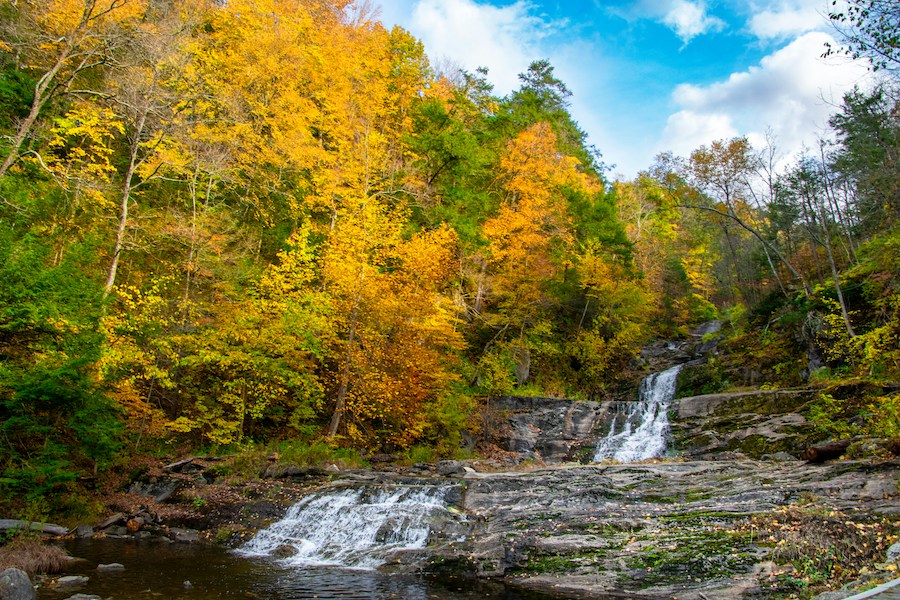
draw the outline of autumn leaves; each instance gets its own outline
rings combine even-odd
[[[217,445],[281,436],[322,437],[360,447],[404,448],[424,442],[451,454],[474,415],[475,398],[524,386],[556,394],[593,394],[628,360],[645,331],[640,277],[630,266],[625,234],[591,148],[565,108],[569,93],[546,60],[535,63],[509,98],[494,98],[482,72],[436,74],[417,40],[401,29],[386,31],[363,4],[331,0],[230,0],[226,3],[171,0],[37,0],[4,7],[9,17],[4,37],[4,72],[25,74],[35,81],[31,97],[18,97],[20,118],[3,121],[11,140],[1,180],[24,198],[20,211],[7,211],[12,249],[45,234],[58,264],[79,255],[79,267],[105,300],[93,322],[77,329],[96,332],[98,358],[84,367],[139,440],[170,436]]]

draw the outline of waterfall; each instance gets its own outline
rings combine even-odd
[[[607,436],[599,440],[593,461],[612,459],[622,462],[632,462],[652,458],[663,454],[666,448],[669,428],[668,409],[671,401],[674,397],[677,377],[683,365],[678,365],[665,371],[653,374],[643,379],[639,388],[639,400],[629,404],[627,410],[615,416],[611,423]]]
[[[351,568],[372,569],[384,563],[392,552],[424,548],[434,528],[450,529],[464,519],[463,515],[446,507],[446,498],[452,487],[379,487],[363,486],[327,490],[310,495],[289,509],[284,518],[261,531],[238,552],[250,556],[271,556],[288,548],[293,555],[285,559],[286,563],[300,565],[337,565]]]

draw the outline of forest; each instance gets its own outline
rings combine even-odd
[[[622,394],[641,376],[640,348],[652,340],[686,335],[689,327],[718,317],[752,379],[721,384],[784,387],[834,380],[900,382],[900,104],[896,35],[882,38],[866,12],[831,15],[847,29],[850,52],[872,57],[881,85],[845,95],[817,146],[796,157],[782,157],[773,131],[766,147],[753,147],[746,138],[721,139],[682,157],[663,153],[633,181],[611,181],[604,159],[569,113],[570,91],[547,60],[534,60],[510,95],[496,96],[485,71],[440,70],[431,65],[421,42],[401,28],[386,30],[368,4],[339,0],[24,0],[0,2],[0,503],[20,515],[84,510],[79,499],[105,474],[142,455],[307,448],[337,458],[387,452],[422,459],[473,453],[470,438],[490,439],[485,399],[505,395],[606,399]],[[900,396],[895,392],[822,405],[821,420],[836,433],[900,438]]]

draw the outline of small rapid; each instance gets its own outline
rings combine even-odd
[[[597,462],[612,459],[621,462],[634,462],[657,457],[663,454],[667,448],[669,431],[669,422],[668,409],[674,397],[678,375],[684,365],[677,365],[664,371],[652,374],[642,380],[639,389],[639,398],[637,402],[629,403],[626,409],[615,416],[610,424],[608,432],[598,443],[593,460]]]
[[[386,487],[360,486],[326,490],[310,495],[289,509],[284,518],[261,531],[237,552],[246,556],[268,556],[292,554],[284,559],[285,563],[301,566],[318,565],[334,565],[357,569],[373,569],[383,564],[393,552],[425,548],[434,530],[452,530],[465,519],[464,515],[448,507],[447,497],[455,488],[430,486],[398,486]]]

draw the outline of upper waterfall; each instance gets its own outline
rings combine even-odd
[[[629,404],[625,412],[614,416],[607,435],[599,441],[594,457],[594,461],[612,459],[622,462],[633,462],[661,456],[666,450],[669,428],[668,408],[675,394],[677,376],[684,365],[677,365],[664,371],[650,375],[642,380],[639,389],[639,400]]]

